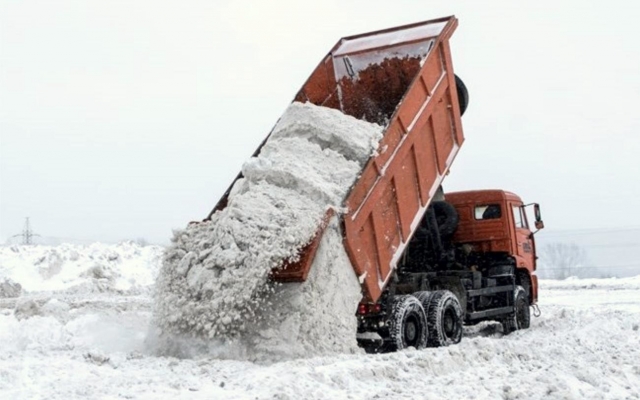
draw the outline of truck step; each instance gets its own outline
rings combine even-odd
[[[473,321],[490,317],[506,314],[512,313],[515,309],[511,306],[507,307],[504,307],[493,309],[468,313],[467,312],[466,319],[469,321]]]
[[[478,296],[489,295],[502,292],[512,292],[516,289],[514,285],[506,285],[500,286],[489,287],[481,289],[470,290],[467,292],[467,296],[472,297]]]

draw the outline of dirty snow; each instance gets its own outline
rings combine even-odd
[[[193,343],[235,357],[259,358],[278,349],[277,356],[355,351],[355,341],[342,339],[356,329],[353,317],[361,291],[339,239],[338,224],[334,222],[323,238],[324,255],[316,259],[312,269],[312,277],[303,285],[275,285],[268,282],[269,272],[287,260],[295,260],[303,247],[311,241],[329,208],[340,212],[344,199],[365,163],[376,148],[382,132],[380,126],[355,119],[336,110],[294,102],[281,118],[258,156],[247,161],[242,168],[243,178],[237,181],[231,191],[227,207],[215,213],[210,221],[192,225],[174,235],[173,243],[167,251],[157,284],[155,322],[159,329],[157,343],[159,352],[182,355],[191,352]],[[334,303],[341,304],[328,312],[326,306]]]
[[[533,318],[530,329],[503,336],[497,324],[484,324],[466,329],[460,345],[436,349],[410,350],[384,355],[342,354],[319,357],[304,357],[270,364],[221,359],[209,354],[201,354],[189,359],[154,356],[146,344],[153,303],[149,294],[130,295],[125,292],[34,291],[23,293],[20,299],[0,298],[0,399],[83,399],[88,398],[171,399],[398,399],[639,399],[640,392],[640,277],[623,279],[540,281],[540,318]],[[27,269],[35,267],[17,251],[15,259],[3,258],[2,273],[8,273],[4,263]],[[145,265],[151,275],[159,265],[142,252],[130,262],[138,266]],[[30,316],[18,319],[14,313],[17,302],[20,310],[31,309]],[[89,260],[87,247],[80,250],[80,258]],[[62,269],[78,267],[68,263]]]

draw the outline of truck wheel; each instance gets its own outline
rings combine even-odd
[[[525,289],[521,286],[517,286],[514,296],[515,300],[516,315],[517,329],[528,329],[530,326],[530,315],[529,302],[528,295]]]
[[[465,84],[464,83],[461,78],[460,79],[457,75],[453,75],[455,76],[456,89],[457,93],[461,117],[465,112],[468,106],[469,100],[469,94]]]
[[[428,329],[428,347],[437,347],[446,346],[459,343],[461,339],[463,330],[462,311],[459,301],[455,295],[450,291],[446,290],[434,291],[429,302],[427,319]]]
[[[421,304],[425,313],[425,316],[429,315],[428,314],[428,309],[430,300],[433,294],[433,292],[427,291],[420,291],[414,293],[413,296],[416,297]]]
[[[502,321],[503,330],[504,334],[508,334],[516,330],[523,329],[528,329],[530,326],[530,315],[528,295],[522,286],[517,286],[514,293],[515,314],[512,316]]]
[[[421,349],[425,347],[427,343],[427,322],[423,307],[420,302],[416,297],[409,295],[396,296],[393,304],[389,328],[392,350],[401,350],[410,347]]]
[[[531,292],[531,280],[529,274],[526,270],[519,269],[516,273],[516,284],[522,286],[524,290],[530,305],[531,305],[531,299],[532,301]]]

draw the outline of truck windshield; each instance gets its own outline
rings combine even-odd
[[[490,205],[475,206],[475,217],[477,220],[492,219],[497,219],[501,218],[502,213],[501,212],[501,208],[499,204],[488,204]]]

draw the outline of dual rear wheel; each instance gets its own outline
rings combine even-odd
[[[413,295],[403,295],[395,297],[389,322],[389,337],[391,350],[400,350],[412,347],[419,349],[426,347],[441,347],[459,343],[462,337],[463,325],[462,309],[456,295],[447,289],[431,292],[425,291],[417,292]],[[530,315],[528,294],[522,286],[517,286],[513,294],[515,313],[502,321],[503,331],[507,334],[517,330],[530,328]]]
[[[400,350],[410,347],[418,348],[446,346],[460,342],[463,328],[462,311],[460,304],[456,296],[451,291],[444,290],[432,292],[418,292],[413,295],[407,295],[397,296],[392,307],[392,312],[389,325],[390,341],[394,350]]]

